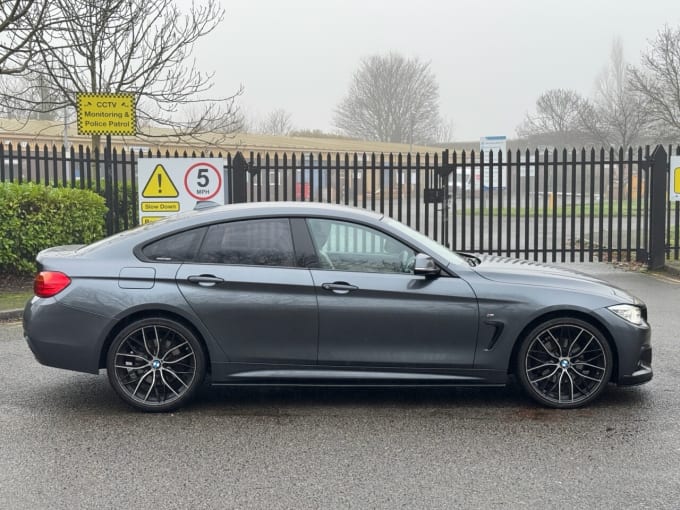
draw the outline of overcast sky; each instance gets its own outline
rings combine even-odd
[[[290,111],[295,128],[333,130],[334,109],[345,94],[361,57],[393,51],[430,62],[439,85],[442,117],[452,120],[454,140],[477,140],[480,136],[499,135],[516,136],[516,129],[541,92],[551,88],[570,88],[590,97],[596,77],[608,61],[612,40],[620,36],[627,61],[635,64],[663,24],[680,25],[680,0],[491,0],[479,1],[441,0],[221,0],[227,16],[220,28],[197,44],[196,57],[201,71],[215,70],[216,91],[222,94],[233,93],[242,83],[246,90],[239,102],[252,118],[280,108]]]

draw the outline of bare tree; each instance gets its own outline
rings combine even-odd
[[[629,83],[632,90],[641,94],[646,100],[645,105],[651,119],[662,134],[674,136],[680,135],[680,27],[673,28],[665,26],[658,33],[647,52],[642,55],[641,67],[631,67],[630,72]]]
[[[0,75],[7,75],[18,74],[25,71],[33,56],[35,35],[43,26],[44,16],[47,5],[47,0],[1,0],[0,5]]]
[[[451,120],[446,120],[442,118],[438,127],[435,139],[431,141],[438,144],[443,144],[452,142],[454,138],[455,126],[454,122]]]
[[[605,121],[600,108],[591,101],[583,98],[579,111],[579,123],[577,127],[577,143],[585,145],[598,145],[604,147],[612,145],[612,133],[610,128]]]
[[[534,115],[528,114],[525,120],[517,129],[518,135],[533,144],[556,145],[577,145],[582,144],[589,138],[584,132],[584,118],[592,113],[592,108],[584,98],[575,91],[562,89],[551,89],[542,94],[536,101],[536,111]]]
[[[264,134],[282,136],[288,136],[292,130],[292,114],[283,109],[278,108],[270,112],[260,124],[258,130],[259,133]]]
[[[16,88],[6,88],[0,92],[0,103],[6,104],[20,98],[22,112],[53,111],[76,107],[76,92],[115,93],[124,92],[137,94],[138,126],[148,126],[140,135],[154,137],[152,127],[168,127],[177,138],[188,137],[205,141],[207,131],[229,133],[238,129],[240,120],[234,100],[241,90],[232,96],[212,98],[208,94],[213,87],[212,74],[200,73],[191,57],[194,43],[217,27],[224,17],[224,11],[215,0],[207,0],[202,3],[194,2],[184,11],[172,0],[52,0],[45,15],[46,27],[37,32],[37,54],[34,63],[20,75],[24,78]],[[99,145],[99,137],[93,137],[93,145]]]
[[[13,118],[20,121],[29,119],[48,120],[56,120],[59,112],[55,111],[50,105],[54,102],[53,91],[48,87],[44,75],[37,75],[27,72],[23,76],[13,75],[0,76],[0,90],[19,90],[24,91],[23,97],[7,95],[0,103],[0,111],[3,117],[9,118]],[[34,111],[25,111],[27,97],[35,106]],[[29,83],[33,85],[28,86]]]
[[[351,137],[388,142],[423,142],[436,139],[441,122],[439,112],[439,92],[436,80],[429,63],[423,62],[416,58],[407,59],[397,53],[391,53],[385,56],[373,56],[363,59],[353,77],[348,94],[337,107],[334,122],[335,126]]]
[[[618,38],[613,41],[610,56],[610,60],[597,79],[594,104],[598,121],[596,129],[591,133],[594,138],[605,138],[601,142],[616,146],[628,147],[641,141],[649,124],[649,116],[644,96],[632,89],[629,82],[627,66],[623,54],[622,41]]]

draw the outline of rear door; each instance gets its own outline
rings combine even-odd
[[[195,261],[183,264],[177,274],[177,282],[182,293],[196,314],[223,347],[230,361],[248,363],[316,363],[318,322],[317,304],[313,282],[309,271],[296,265],[289,220],[284,218],[233,221],[210,226]]]

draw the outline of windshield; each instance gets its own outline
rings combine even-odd
[[[454,264],[463,265],[468,265],[466,259],[437,242],[417,231],[397,221],[385,216],[382,221],[413,238],[425,246],[428,251]]]

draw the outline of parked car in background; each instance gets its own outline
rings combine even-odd
[[[448,187],[448,191],[450,198],[455,193],[458,198],[462,197],[464,192],[468,196],[472,188],[471,181],[472,183],[472,175],[468,174],[464,176],[461,174],[457,174],[455,177],[455,189],[454,186],[454,179],[452,178],[449,179]]]
[[[473,386],[505,385],[513,374],[529,396],[542,405],[571,409],[594,401],[610,382],[620,385],[640,384],[652,379],[650,332],[645,304],[621,289],[575,273],[521,260],[456,253],[384,215],[346,207],[320,204],[271,202],[217,207],[184,213],[125,232],[87,246],[60,246],[40,252],[34,294],[24,311],[24,336],[39,362],[51,366],[93,374],[105,368],[112,387],[125,402],[143,411],[169,411],[188,403],[209,372],[213,385],[264,385]]]

